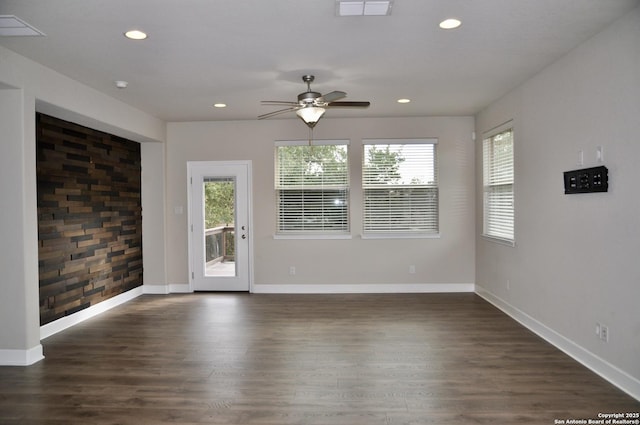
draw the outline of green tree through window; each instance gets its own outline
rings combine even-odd
[[[276,190],[278,198],[278,233],[347,233],[349,229],[348,216],[348,148],[344,142],[332,142],[310,146],[305,143],[287,142],[276,146]]]
[[[363,207],[363,234],[371,236],[408,234],[410,238],[418,234],[425,235],[432,235],[439,233],[438,218],[438,192],[436,172],[436,139],[413,139],[409,140],[395,139],[390,140],[372,139],[363,141],[364,148],[362,177],[364,198]]]
[[[364,176],[369,180],[365,183],[397,183],[401,178],[400,169],[400,165],[405,159],[402,155],[402,151],[392,151],[389,145],[380,148],[373,144],[366,152],[367,158],[364,164]]]
[[[227,225],[232,225],[234,222],[234,183],[232,180],[220,179],[212,179],[205,182],[204,191],[205,189],[205,227],[210,228]]]

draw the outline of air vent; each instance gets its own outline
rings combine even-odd
[[[0,15],[0,36],[45,36],[45,34],[13,15]]]
[[[378,0],[359,0],[354,1],[346,0],[336,0],[336,12],[337,16],[383,16],[391,14],[393,0],[386,0],[382,1]]]

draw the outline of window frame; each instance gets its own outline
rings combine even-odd
[[[515,237],[516,233],[515,224],[515,203],[516,199],[515,192],[515,133],[513,120],[510,120],[484,133],[482,139],[482,188],[483,198],[482,237],[487,240],[510,246],[515,246]],[[495,188],[511,186],[511,207],[509,211],[511,215],[511,235],[507,236],[489,232],[488,226],[491,213],[491,206],[488,199],[491,187]],[[511,160],[509,165],[511,169],[510,182],[504,182],[491,184],[487,182],[495,177],[496,173],[493,161],[488,158],[488,143],[492,144],[491,148],[494,153],[493,146],[496,136],[511,132]],[[505,173],[502,169],[498,172]]]
[[[284,140],[276,141],[274,145],[274,188],[276,199],[276,233],[273,235],[274,239],[351,239],[351,222],[350,218],[351,210],[351,204],[350,199],[351,193],[350,186],[349,161],[350,140],[346,139],[332,139],[330,140],[314,140],[310,142],[309,140]],[[282,190],[286,190],[279,186],[280,182],[278,148],[290,146],[307,146],[311,148],[315,146],[326,146],[330,145],[341,145],[346,147],[346,153],[345,166],[346,170],[345,185],[336,188],[332,190],[345,190],[344,199],[346,203],[346,230],[314,230],[310,229],[294,230],[280,229],[281,216],[282,214],[280,200]]]
[[[401,239],[420,238],[425,239],[436,238],[440,238],[440,192],[438,166],[438,156],[437,151],[438,139],[432,137],[428,138],[396,139],[362,139],[362,165],[361,178],[362,200],[362,239]],[[435,203],[435,231],[429,231],[422,229],[413,231],[409,230],[366,230],[368,209],[367,206],[367,190],[375,189],[372,187],[367,188],[365,173],[365,163],[367,156],[366,150],[368,146],[376,145],[385,147],[392,145],[433,145],[432,163],[434,184],[429,184],[417,185],[405,184],[391,185],[404,190],[414,188],[425,188],[429,190],[435,189],[436,198]]]

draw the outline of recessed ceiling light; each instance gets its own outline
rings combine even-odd
[[[411,101],[411,100],[407,98],[400,98],[402,99],[398,99],[397,102],[398,103],[404,104],[412,102]]]
[[[216,108],[225,108],[227,105],[224,103],[215,103],[213,106]]]
[[[123,89],[128,87],[128,82],[123,80],[116,80],[115,83],[116,87],[120,89]]]
[[[461,26],[461,21],[457,19],[453,18],[448,18],[450,19],[446,19],[441,22],[440,21],[439,27],[442,29],[455,29]]]
[[[125,37],[126,37],[133,40],[143,40],[147,38],[147,34],[139,30],[131,30],[124,33]]]

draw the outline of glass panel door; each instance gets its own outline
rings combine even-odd
[[[250,178],[251,162],[220,162],[196,161],[188,163],[189,183],[190,187],[189,196],[190,241],[189,246],[191,288],[195,291],[248,291],[250,286],[251,249],[249,234]]]
[[[236,276],[235,249],[235,181],[235,177],[204,177],[203,192],[205,212],[204,216],[205,262],[205,276]]]

